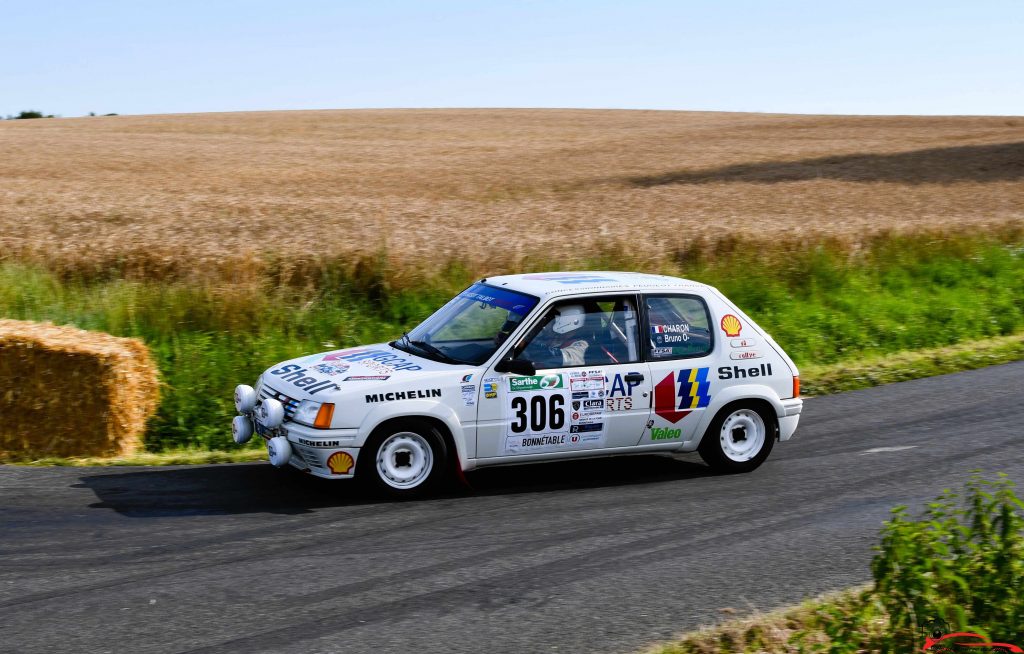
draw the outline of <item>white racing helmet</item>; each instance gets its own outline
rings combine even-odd
[[[573,331],[582,327],[584,323],[586,314],[582,305],[568,305],[557,309],[558,313],[554,320],[552,328],[553,332],[559,334],[564,334]]]

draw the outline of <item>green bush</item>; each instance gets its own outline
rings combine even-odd
[[[813,627],[798,633],[794,640],[800,644],[799,651],[850,654],[867,650],[897,653],[919,651],[931,626],[943,622],[955,631],[974,632],[996,642],[1024,643],[1024,503],[1014,494],[1012,482],[1002,474],[993,482],[974,474],[961,494],[946,489],[919,518],[910,517],[906,505],[894,508],[892,519],[885,524],[872,566],[874,586],[848,605],[826,604],[818,609]],[[813,634],[824,632],[829,642],[807,644]]]

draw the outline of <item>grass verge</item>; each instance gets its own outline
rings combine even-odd
[[[825,643],[827,639],[823,633],[818,633],[822,627],[820,616],[824,608],[850,610],[872,586],[866,585],[834,593],[824,594],[795,606],[764,613],[755,611],[751,615],[740,618],[727,619],[719,625],[705,627],[681,635],[672,642],[655,644],[644,650],[642,654],[717,654],[739,652],[756,652],[760,654],[796,654],[802,651],[799,645],[792,642],[802,634],[806,634],[804,645]],[[737,612],[732,607],[724,607],[719,610],[725,617]]]
[[[854,362],[843,362],[822,366],[810,366],[801,370],[804,396],[822,395],[980,368],[1024,359],[1024,332],[1014,335],[989,339],[947,347],[899,353],[883,357],[874,357]],[[21,465],[58,466],[150,466],[244,462],[267,459],[261,443],[257,438],[255,446],[242,449],[224,450],[174,449],[158,452],[144,452],[128,457],[107,458],[85,457],[30,459],[8,459],[2,463]]]
[[[1024,332],[1014,335],[958,344],[953,346],[897,353],[890,355],[869,357],[851,362],[840,362],[828,365],[812,365],[801,369],[801,382],[804,395],[820,395],[860,389],[886,384],[969,370],[1016,361],[1024,359]]]
[[[234,413],[230,400],[234,385],[253,381],[266,367],[282,360],[329,349],[390,340],[424,318],[475,277],[457,263],[439,264],[430,276],[397,281],[384,252],[374,261],[320,268],[315,282],[294,283],[284,269],[258,283],[212,284],[126,280],[112,271],[110,277],[73,278],[15,261],[0,261],[0,317],[53,322],[142,339],[152,351],[162,375],[162,401],[146,432],[146,451],[235,449],[227,430]],[[965,346],[964,352],[939,356],[945,364],[915,360],[916,376],[973,364],[978,342],[1024,332],[1024,249],[1018,232],[983,235],[935,234],[876,236],[853,250],[841,243],[778,243],[770,246],[733,240],[695,244],[657,271],[619,253],[598,254],[585,268],[643,270],[684,276],[717,286],[775,337],[803,370],[809,391],[828,392],[906,378],[883,359],[907,351]],[[821,386],[814,386],[813,371],[839,364],[843,372],[823,372]],[[537,259],[529,267],[536,270],[559,269],[553,262]],[[850,361],[872,361],[890,377],[876,379],[881,373]]]

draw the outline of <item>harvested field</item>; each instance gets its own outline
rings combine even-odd
[[[624,266],[655,268],[671,263],[703,238],[778,239],[793,243],[832,239],[853,244],[874,233],[932,231],[975,232],[1024,225],[1024,117],[848,117],[642,111],[540,110],[370,110],[243,113],[3,121],[0,130],[0,258],[38,263],[61,272],[107,275],[112,269],[133,278],[181,278],[233,283],[256,280],[271,267],[315,275],[321,268],[384,256],[391,276],[438,268],[439,262],[459,260],[472,272],[490,273],[550,262],[568,266],[602,252]]]

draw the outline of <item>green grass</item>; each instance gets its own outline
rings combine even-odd
[[[802,394],[807,395],[822,395],[968,370],[1015,361],[1024,360],[1024,332],[1015,335],[968,341],[950,346],[903,352],[887,355],[872,355],[853,361],[842,361],[830,364],[805,366],[801,371]]]
[[[261,287],[125,281],[118,278],[71,279],[11,261],[0,263],[0,317],[47,321],[144,339],[151,349],[163,374],[163,401],[146,434],[146,450],[153,452],[175,449],[234,449],[229,436],[232,388],[238,383],[251,382],[268,366],[280,360],[333,348],[392,339],[426,316],[473,280],[469,273],[455,264],[440,267],[432,278],[409,280],[388,269],[383,255],[377,263],[364,262],[355,268],[324,266],[317,282],[291,286],[270,275]],[[877,238],[855,252],[837,243],[796,249],[789,243],[772,249],[736,242],[715,244],[680,254],[674,268],[649,271],[677,274],[715,285],[769,331],[801,367],[838,366],[856,370],[855,362],[878,360],[902,351],[961,346],[969,357],[977,341],[1024,332],[1024,251],[1014,237],[930,236]],[[591,268],[636,269],[636,265],[608,253],[593,259]],[[538,259],[534,270],[557,268]]]

